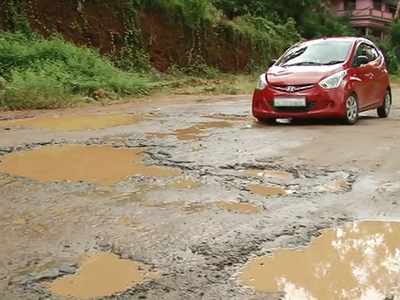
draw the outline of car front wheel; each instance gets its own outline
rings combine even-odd
[[[344,120],[346,124],[351,125],[356,124],[359,118],[359,110],[357,97],[353,94],[346,99],[345,106],[345,113]]]
[[[389,90],[387,90],[385,94],[384,102],[377,110],[378,116],[381,118],[386,118],[389,116],[391,109],[392,103],[392,99],[391,94]]]

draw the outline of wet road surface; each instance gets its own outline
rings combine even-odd
[[[399,296],[400,254],[400,205],[398,197],[400,190],[400,102],[400,89],[394,89],[394,111],[389,119],[378,119],[374,111],[364,114],[357,126],[345,126],[332,121],[269,125],[259,124],[250,117],[250,96],[220,97],[181,97],[165,100],[145,100],[137,103],[42,112],[1,113],[0,118],[0,299],[98,299],[382,299]]]

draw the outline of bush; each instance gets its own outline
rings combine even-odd
[[[0,37],[0,76],[4,77],[7,82],[0,104],[10,109],[39,108],[64,106],[69,103],[70,95],[90,95],[99,89],[123,95],[144,94],[147,90],[149,81],[137,74],[125,72],[118,69],[109,61],[93,50],[86,48],[80,48],[57,37],[46,39],[35,37],[28,37],[19,33],[11,33],[1,32]]]
[[[283,24],[276,24],[266,18],[260,17],[255,17],[247,14],[246,16],[238,17],[231,21],[230,25],[236,31],[249,39],[253,48],[253,60],[258,62],[249,67],[249,71],[257,69],[262,65],[264,67],[270,63],[271,59],[276,58],[282,54],[282,52],[293,44],[301,39],[295,27],[295,23],[293,19],[288,19],[287,23]]]

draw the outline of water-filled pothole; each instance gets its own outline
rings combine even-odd
[[[275,251],[272,256],[258,257],[251,260],[246,264],[239,275],[241,284],[258,290],[256,291],[274,293],[281,292],[285,293],[285,299],[296,299],[313,300],[317,299],[330,300],[349,300],[358,299],[373,300],[394,299],[391,297],[400,295],[400,222],[389,222],[367,221],[348,224],[340,228],[324,230],[321,236],[313,240],[309,247],[298,249],[284,249]]]
[[[233,126],[231,122],[225,121],[213,121],[211,122],[201,122],[193,126],[187,128],[179,129],[175,130],[175,134],[178,140],[188,140],[197,139],[203,137],[206,132],[207,128],[208,129],[228,128]]]
[[[15,126],[27,128],[44,129],[58,131],[74,131],[79,130],[100,129],[125,125],[128,125],[136,123],[142,120],[142,117],[128,114],[84,114],[80,115],[64,115],[42,116],[34,118],[29,118],[5,121],[0,121],[0,127],[5,126]]]
[[[150,138],[157,138],[161,139],[170,136],[175,136],[179,140],[191,140],[198,139],[204,137],[208,129],[228,128],[233,126],[232,122],[224,121],[211,121],[207,122],[201,122],[197,124],[187,128],[177,129],[172,133],[150,132],[145,135]]]
[[[249,203],[233,202],[222,201],[218,201],[217,203],[216,201],[216,206],[221,209],[225,210],[229,212],[237,213],[242,214],[255,214],[260,212],[261,210],[260,208],[254,205]]]
[[[4,156],[0,164],[0,172],[6,173],[17,176],[21,176],[44,182],[69,180],[72,181],[85,181],[103,184],[111,184],[125,179],[129,176],[164,177],[180,176],[182,170],[175,168],[143,164],[143,149],[115,148],[109,145],[94,146],[74,145],[62,145],[58,146],[48,146],[27,151],[14,153]]]
[[[251,192],[265,197],[284,196],[288,194],[288,192],[283,188],[279,186],[271,186],[256,184],[250,184],[248,187],[250,191]]]
[[[111,253],[101,253],[84,259],[81,264],[79,270],[76,274],[64,276],[57,279],[47,285],[48,290],[53,294],[68,297],[72,297],[80,299],[92,299],[102,297],[110,296],[117,293],[123,292],[134,286],[147,280],[156,278],[156,273],[150,271],[149,267],[141,263],[120,258],[116,255]]]

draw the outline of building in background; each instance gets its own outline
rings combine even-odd
[[[394,19],[396,8],[396,1],[388,0],[332,0],[337,15],[349,17],[352,25],[362,35],[379,37],[383,38],[388,31],[391,23]]]

